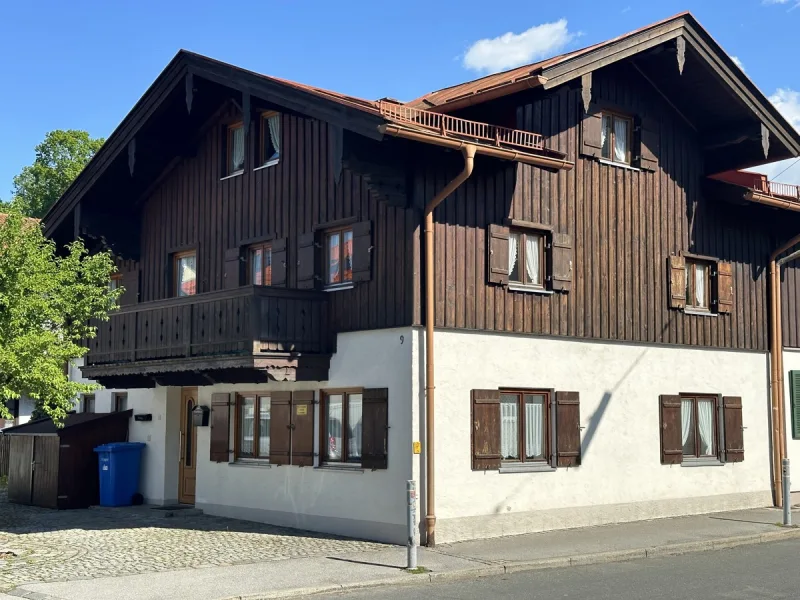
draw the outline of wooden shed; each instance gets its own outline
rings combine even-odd
[[[4,430],[3,435],[10,439],[8,486],[8,501],[16,503],[59,509],[84,508],[99,503],[99,489],[98,458],[93,449],[101,444],[127,441],[129,422],[132,410],[114,413],[88,413],[70,414],[66,417],[63,428],[57,428],[50,419],[41,419]]]

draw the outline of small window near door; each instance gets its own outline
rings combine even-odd
[[[128,410],[128,398],[127,393],[114,393],[114,412],[123,412]]]
[[[270,451],[270,425],[271,407],[270,396],[254,394],[239,394],[236,401],[236,459],[268,459]]]
[[[326,268],[325,282],[328,287],[342,286],[352,283],[353,277],[353,228],[344,228],[325,232],[325,246]]]
[[[267,286],[271,285],[272,279],[272,252],[270,244],[259,244],[250,246],[248,256],[248,284],[253,285],[262,285]]]
[[[231,176],[243,172],[245,160],[245,137],[243,123],[240,122],[227,126],[226,147],[226,158],[227,156],[225,176]]]
[[[602,146],[601,153],[602,158],[616,163],[627,164],[631,164],[631,156],[632,118],[604,111],[602,115],[602,123],[601,142]]]
[[[95,396],[92,394],[84,394],[82,398],[83,404],[83,413],[95,413]]]
[[[196,294],[196,254],[193,249],[192,251],[175,253],[173,266],[174,272],[174,295],[177,297],[191,296]]]

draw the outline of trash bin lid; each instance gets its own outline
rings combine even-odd
[[[139,450],[147,445],[141,442],[117,442],[115,443],[108,443],[94,448],[94,452],[122,452]]]

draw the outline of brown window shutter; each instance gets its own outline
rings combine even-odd
[[[656,171],[659,165],[660,141],[659,124],[657,120],[646,117],[637,120],[636,126],[637,134],[636,144],[637,160],[636,162],[642,170],[651,171]]]
[[[224,263],[224,289],[233,289],[239,287],[242,282],[242,268],[243,262],[241,259],[241,252],[239,248],[233,248],[225,250]]]
[[[229,441],[230,427],[230,395],[226,393],[213,393],[212,400],[210,424],[210,460],[213,462],[229,462],[229,453],[230,445]]]
[[[681,464],[682,460],[682,430],[681,407],[681,398],[677,395],[662,395],[660,398],[660,418],[661,460],[661,464]]]
[[[674,308],[681,309],[685,307],[686,301],[686,281],[685,258],[681,255],[669,255],[669,277],[670,281],[669,294],[670,292],[669,304],[670,308]]]
[[[387,469],[388,457],[388,389],[384,388],[364,389],[362,396],[362,456],[361,463],[363,468],[376,469]]]
[[[270,398],[270,450],[269,463],[276,465],[289,465],[291,448],[291,392],[272,392]]]
[[[501,463],[500,438],[500,390],[472,390],[472,470],[484,470],[499,469]]]
[[[592,103],[583,118],[581,128],[581,154],[598,158],[601,157],[602,147],[602,114],[597,105]]]
[[[353,256],[352,260],[353,278],[353,282],[369,281],[371,278],[372,256],[373,249],[372,240],[372,225],[371,221],[364,221],[353,224]]]
[[[140,270],[138,268],[122,273],[121,284],[124,289],[119,301],[120,306],[126,306],[136,304],[139,300],[139,292]]]
[[[571,392],[559,391],[555,393],[556,401],[556,423],[557,438],[556,442],[557,460],[557,466],[562,467],[578,466],[581,462],[580,415],[579,392]]]
[[[314,391],[297,391],[292,393],[291,412],[291,457],[290,464],[297,466],[313,466],[314,422]]]
[[[574,269],[573,266],[573,254],[572,239],[570,235],[566,233],[553,233],[551,254],[552,258],[551,265],[551,286],[552,290],[557,291],[568,292],[571,288]]]
[[[723,261],[719,261],[717,265],[716,290],[717,312],[722,313],[731,313],[733,308],[733,274],[732,263]]]
[[[299,235],[298,241],[297,280],[297,285],[298,289],[315,289],[317,280],[316,273],[316,264],[317,250],[315,234],[312,232]]]
[[[491,223],[488,228],[488,242],[487,246],[488,256],[488,271],[489,283],[502,284],[508,284],[509,276],[508,266],[509,258],[509,228]]]
[[[724,435],[725,457],[726,462],[742,462],[744,459],[743,436],[742,401],[741,397],[735,397],[727,396],[722,399],[724,410]]]
[[[287,238],[280,238],[273,241],[271,249],[272,257],[272,276],[271,285],[274,287],[285,287],[287,284]]]

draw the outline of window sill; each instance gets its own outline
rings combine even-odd
[[[610,166],[617,167],[629,170],[636,172],[640,172],[641,170],[640,168],[629,165],[629,164],[612,161],[607,159],[602,158],[598,160],[602,164]]]
[[[329,285],[323,288],[323,291],[328,292],[333,292],[337,291],[353,289],[355,285],[351,282],[343,284]]]
[[[707,317],[716,317],[719,315],[710,311],[701,310],[693,309],[684,309],[684,313],[690,315],[700,316]]]
[[[314,468],[314,470],[329,471],[334,471],[356,473],[362,474],[366,471],[359,465],[333,464],[323,464]]]
[[[500,474],[521,473],[552,472],[557,471],[548,463],[537,463],[531,464],[520,463],[516,464],[509,464],[505,466],[501,466],[499,470]]]
[[[701,458],[684,458],[680,466],[685,467],[701,467],[720,466],[724,466],[724,463],[715,458],[711,457],[705,457]]]
[[[253,172],[263,169],[276,165],[280,162],[280,158],[276,158],[268,161],[262,165],[252,170],[255,171]]]
[[[270,468],[273,466],[265,459],[258,460],[256,459],[239,459],[235,461],[227,464],[230,466],[236,467],[255,468]]]
[[[220,181],[222,181],[236,177],[242,175],[244,172],[243,168],[242,170],[237,171],[226,176],[220,178]]]
[[[509,291],[546,295],[551,295],[555,293],[551,290],[543,288],[510,283],[508,286]]]

